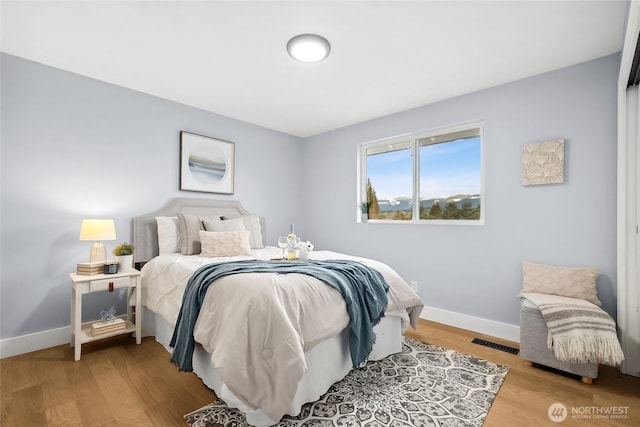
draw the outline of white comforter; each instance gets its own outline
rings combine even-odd
[[[211,355],[212,364],[220,378],[234,394],[249,407],[262,409],[273,420],[279,420],[289,407],[296,391],[297,385],[306,368],[304,353],[323,340],[336,335],[348,325],[349,320],[344,301],[337,290],[312,277],[299,274],[263,274],[249,273],[220,278],[207,292],[194,332],[194,337]],[[183,256],[179,254],[163,255],[147,263],[142,271],[142,300],[144,305],[175,326],[187,280],[198,267],[209,263],[253,258],[268,259],[276,257],[281,253],[277,247],[253,251],[253,257],[208,258],[197,256]],[[310,252],[310,259],[349,259],[359,261],[379,271],[389,283],[387,315],[399,315],[403,320],[402,330],[407,329],[410,320],[414,328],[422,306],[420,299],[392,268],[377,261],[326,251]]]

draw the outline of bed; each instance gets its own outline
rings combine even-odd
[[[196,343],[191,361],[193,370],[228,406],[241,409],[252,426],[267,426],[276,423],[284,414],[297,415],[304,403],[317,400],[335,382],[343,378],[354,367],[350,345],[350,324],[344,300],[337,291],[316,278],[303,274],[245,273],[218,278],[207,290],[193,333]],[[238,201],[178,198],[170,200],[164,208],[133,218],[135,261],[142,271],[142,300],[143,336],[152,336],[171,352],[170,344],[180,313],[186,283],[195,271],[206,265],[254,260],[269,262],[282,256],[282,249],[266,244],[266,221],[248,212]],[[421,300],[392,268],[378,261],[327,251],[310,251],[309,262],[355,262],[370,267],[383,276],[389,286],[388,304],[380,321],[374,327],[375,341],[367,359],[379,360],[402,349],[402,334],[410,325],[415,327],[422,305]]]

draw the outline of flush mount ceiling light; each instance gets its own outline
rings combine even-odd
[[[294,37],[287,42],[287,50],[290,56],[297,61],[311,63],[320,61],[324,59],[329,55],[331,48],[330,44],[324,37],[313,34],[302,34]]]

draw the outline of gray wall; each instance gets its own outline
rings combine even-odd
[[[109,256],[115,243],[131,240],[131,217],[162,207],[170,197],[190,197],[240,200],[248,210],[269,219],[267,227],[268,243],[275,245],[278,234],[287,231],[290,222],[295,222],[299,231],[304,232],[300,205],[294,197],[302,191],[301,183],[288,178],[279,166],[285,163],[295,176],[300,176],[302,153],[301,139],[295,137],[49,67],[2,53],[1,60],[1,143],[1,289],[0,339],[67,326],[70,322],[70,281],[68,276],[78,262],[88,261],[91,242],[78,241],[81,218],[115,218],[117,242],[105,242]],[[235,192],[233,196],[179,191],[179,134],[183,130],[236,142]],[[84,319],[95,319],[101,309],[108,308],[115,302],[117,307],[124,306],[122,294],[109,299],[99,293],[85,297]]]
[[[88,256],[90,242],[77,241],[82,217],[108,217],[116,219],[118,241],[131,240],[131,217],[160,207],[172,197],[227,198],[241,200],[247,209],[267,218],[268,244],[272,244],[290,222],[296,222],[296,231],[318,247],[382,259],[408,280],[418,280],[425,305],[511,324],[519,324],[517,294],[521,287],[521,259],[567,265],[593,265],[602,271],[597,287],[605,309],[615,316],[615,147],[617,55],[312,137],[305,140],[3,54],[2,53],[1,108],[1,227],[0,340],[69,325],[70,271]],[[469,121],[482,120],[485,124],[485,149],[486,225],[470,227],[356,223],[356,147],[361,142]],[[179,191],[179,132],[183,130],[236,142],[236,183],[234,196]],[[520,185],[520,145],[553,138],[566,138],[565,184],[526,188]],[[93,318],[113,301],[94,294],[85,301],[85,318]],[[293,165],[292,175],[286,175],[278,166]],[[118,242],[107,242],[108,251]]]
[[[521,288],[521,260],[574,266],[591,265],[602,271],[596,287],[605,309],[615,318],[616,302],[616,90],[619,56],[613,55],[597,60],[326,133],[304,140],[304,162],[308,169],[305,195],[306,221],[313,226],[312,240],[320,247],[382,259],[396,269],[405,279],[419,281],[419,294],[428,306],[515,325],[519,324],[519,301],[516,297]],[[486,226],[471,226],[356,223],[356,161],[358,143],[476,120],[484,121]],[[565,183],[556,185],[524,187],[520,185],[520,152],[522,144],[557,138],[565,138]]]

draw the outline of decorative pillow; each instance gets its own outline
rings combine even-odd
[[[181,253],[184,255],[190,255],[199,254],[201,250],[199,231],[204,230],[203,222],[204,220],[211,221],[221,220],[218,216],[206,216],[200,217],[196,215],[179,212],[178,214],[181,244]]]
[[[250,234],[249,240],[251,249],[260,249],[264,248],[261,227],[259,217],[255,215],[243,215],[238,218],[229,218],[223,217],[223,221],[234,221],[238,219],[242,219],[244,225],[244,229],[249,230]]]
[[[250,245],[252,249],[261,249],[265,247],[263,242],[260,222],[258,216],[254,215],[243,215],[241,217],[244,223],[244,228],[250,231]]]
[[[207,231],[223,232],[228,231],[242,231],[246,230],[244,223],[241,218],[237,218],[233,219],[212,221],[208,219],[203,220],[204,228]]]
[[[199,231],[201,243],[201,256],[212,257],[237,256],[242,255],[251,255],[251,250],[249,244],[249,231],[245,230],[241,231],[227,231],[223,232],[203,231]]]
[[[181,247],[178,217],[156,217],[157,224],[158,238],[159,254],[177,253],[181,252]]]
[[[199,232],[203,225],[196,215],[179,212],[178,214],[181,239],[181,253],[184,255],[191,255],[199,253],[201,249],[200,247]]]
[[[599,273],[597,269],[589,267],[579,267],[581,268],[539,264],[527,261],[522,261],[523,279],[523,292],[539,293],[563,296],[585,300],[600,306],[601,302],[598,298],[595,284]]]

